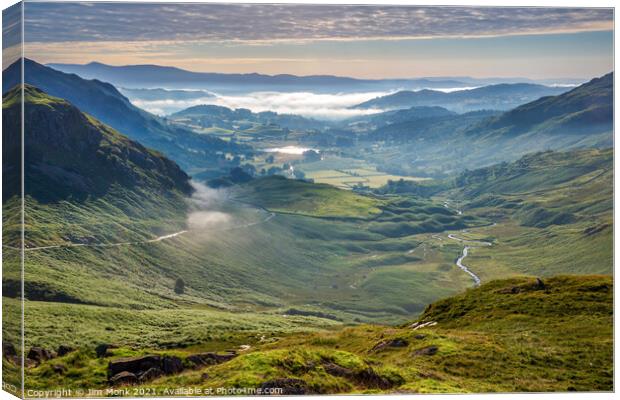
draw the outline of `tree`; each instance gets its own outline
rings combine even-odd
[[[243,183],[252,180],[252,176],[245,171],[240,167],[234,167],[230,172],[230,180],[234,183]]]
[[[320,161],[321,159],[321,157],[317,151],[313,150],[308,150],[303,152],[303,156],[305,160],[305,161],[309,162]]]
[[[185,285],[185,283],[183,279],[181,278],[177,278],[174,289],[175,293],[180,295],[184,293]]]
[[[302,171],[298,169],[294,169],[293,172],[294,177],[297,179],[303,180],[305,177],[305,173]]]

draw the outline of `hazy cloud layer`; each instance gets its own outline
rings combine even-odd
[[[546,8],[417,7],[395,6],[278,5],[208,4],[67,3],[32,3],[26,5],[26,38],[30,42],[157,40],[237,40],[241,41],[331,39],[426,37],[460,37],[504,35],[553,32],[572,32],[594,30],[609,30],[613,28],[613,11],[609,9]]]
[[[213,104],[227,107],[232,109],[243,108],[249,109],[254,112],[272,111],[282,114],[295,114],[318,119],[339,119],[376,113],[383,111],[375,109],[359,110],[347,109],[349,107],[377,97],[389,94],[389,92],[372,92],[345,94],[319,94],[307,92],[294,92],[290,93],[276,92],[255,92],[245,95],[231,96],[219,95],[213,98],[208,98],[185,100],[159,100],[153,101],[131,100],[137,106],[157,114],[165,114],[177,111],[200,104]]]

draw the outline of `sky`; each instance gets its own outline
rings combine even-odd
[[[150,64],[174,66],[192,71],[310,75],[323,74],[369,78],[405,78],[439,76],[520,77],[536,79],[571,78],[588,78],[605,74],[613,69],[613,9],[445,7],[223,4],[33,3],[25,4],[25,56],[43,63],[86,63],[94,61],[115,65]],[[4,15],[4,51],[16,43],[15,25],[9,23]]]

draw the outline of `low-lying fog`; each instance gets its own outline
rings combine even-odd
[[[212,189],[202,184],[196,182],[192,182],[195,191],[189,200],[191,209],[187,219],[187,225],[190,231],[195,231],[199,233],[206,233],[230,228],[233,224],[233,217],[222,209],[227,198],[227,194],[226,190]]]
[[[392,91],[328,94],[321,94],[309,92],[255,92],[238,95],[222,95],[214,93],[209,93],[208,97],[203,97],[182,99],[174,98],[172,92],[169,98],[152,99],[152,94],[147,97],[136,97],[136,92],[125,92],[133,104],[152,113],[160,115],[168,115],[196,105],[209,104],[227,107],[232,109],[243,108],[256,112],[271,111],[281,114],[295,114],[310,118],[329,120],[336,120],[365,115],[373,114],[386,111],[382,109],[349,109],[351,107],[374,98],[387,95],[399,90]],[[449,92],[472,89],[477,87],[468,87],[432,89],[438,91]],[[160,95],[165,96],[166,91],[160,91]]]
[[[291,93],[275,92],[255,92],[242,95],[217,95],[210,97],[177,100],[173,99],[150,100],[135,98],[130,98],[133,104],[152,113],[160,115],[167,115],[196,105],[209,104],[222,106],[233,109],[242,108],[248,109],[254,112],[272,111],[281,114],[295,114],[311,118],[332,120],[376,113],[384,110],[354,110],[348,108],[373,98],[389,94],[391,92],[376,92],[337,94],[318,94],[307,92],[295,92]]]

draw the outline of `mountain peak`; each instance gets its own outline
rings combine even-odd
[[[160,154],[133,141],[92,117],[82,112],[66,100],[51,96],[33,85],[23,85],[24,95],[24,117],[28,134],[24,138],[24,149],[26,156],[25,175],[28,183],[25,193],[42,202],[54,201],[70,197],[74,199],[103,196],[114,187],[121,187],[127,190],[148,192],[153,190],[164,193],[190,194],[192,190],[189,184],[189,178],[177,165]],[[19,151],[21,139],[19,123],[21,111],[20,103],[22,86],[18,84],[3,97],[3,127],[6,137],[4,154]],[[2,193],[6,197],[16,193]]]

